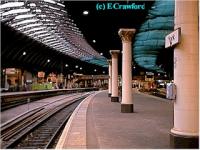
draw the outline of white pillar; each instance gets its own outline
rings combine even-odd
[[[108,60],[109,68],[109,76],[108,89],[108,96],[111,97],[111,93],[112,83],[112,61],[110,60]]]
[[[71,75],[69,73],[67,76],[67,89],[70,89],[71,87],[70,83],[71,81]]]
[[[24,85],[24,75],[22,75],[22,76],[21,80],[22,78],[21,82],[22,88]]]
[[[64,88],[68,87],[67,86],[67,76],[65,76],[64,81]]]
[[[121,111],[123,113],[132,113],[133,111],[133,105],[132,88],[132,39],[134,34],[136,30],[134,29],[120,29],[118,33],[121,38],[122,42],[122,94]]]
[[[87,84],[87,80],[85,80],[85,88],[89,87],[88,86]]]
[[[198,117],[199,109],[199,103],[198,105],[199,97],[199,85],[198,87],[199,79],[199,60],[198,41],[199,43],[198,36],[199,33],[198,28],[198,1],[181,1],[175,0],[175,29],[181,28],[181,40],[174,50],[174,82],[177,87],[177,97],[174,104],[174,126],[171,130],[170,139],[171,147],[180,148],[198,148],[199,124],[199,115]]]
[[[110,50],[111,55],[112,59],[112,74],[111,72],[112,76],[112,84],[111,84],[112,86],[111,91],[112,89],[111,96],[111,101],[114,102],[119,102],[118,87],[118,55],[120,52],[120,50]]]
[[[8,89],[9,89],[9,85],[7,81],[8,77],[6,73],[6,68],[5,71],[5,88]]]

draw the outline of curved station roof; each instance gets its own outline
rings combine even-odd
[[[33,68],[38,66],[39,70],[45,68],[55,70],[63,70],[62,66],[66,72],[73,72],[78,69],[75,68],[78,64],[81,69],[80,73],[85,70],[85,73],[94,73],[94,70],[102,70],[98,73],[107,72],[107,61],[110,57],[109,51],[113,49],[117,49],[121,50],[122,46],[121,39],[117,33],[120,28],[136,28],[136,33],[133,39],[133,51],[134,71],[138,73],[141,71],[148,70],[161,73],[170,72],[172,75],[173,57],[173,49],[165,49],[164,44],[165,36],[169,33],[173,31],[174,25],[174,0],[166,1],[155,0],[153,1],[119,1],[119,3],[125,4],[132,3],[145,5],[145,10],[114,10],[96,11],[96,3],[105,3],[105,1],[72,1],[50,0],[8,0],[2,0],[0,6],[0,17],[3,38],[2,39],[2,60],[7,64],[3,67],[8,67],[13,66],[15,60],[26,68],[30,68],[32,63]],[[88,15],[83,15],[84,10],[88,12]],[[27,52],[25,57],[23,52]],[[12,60],[12,65],[8,60]],[[121,57],[119,57],[119,61],[121,62]],[[119,63],[119,67],[121,68],[121,63]],[[111,2],[115,1],[107,1]]]
[[[67,55],[74,58],[94,64],[104,67],[107,67],[107,63],[106,58],[102,56],[89,45],[81,32],[69,15],[65,9],[64,10],[65,6],[62,2],[50,0],[42,0],[38,1],[34,0],[24,1],[7,1],[2,1],[0,6],[1,22],[4,23],[18,31],[34,39],[59,52]]]

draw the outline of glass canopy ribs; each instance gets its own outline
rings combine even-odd
[[[98,65],[103,66],[107,66],[106,58],[102,56],[97,52],[88,44],[83,35],[79,29],[70,17],[65,8],[65,5],[59,0],[42,0],[38,1],[34,0],[22,1],[11,0],[7,1],[8,0],[2,0],[0,6],[0,11],[1,19],[0,17],[1,22],[6,24],[17,30],[38,41],[46,45],[51,48],[56,50],[71,57],[92,63]]]

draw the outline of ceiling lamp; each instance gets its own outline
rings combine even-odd
[[[85,16],[89,14],[89,11],[85,10],[84,12],[83,10],[83,15],[85,15]]]

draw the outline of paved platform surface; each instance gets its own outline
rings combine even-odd
[[[95,148],[108,149],[132,149],[147,148],[151,149],[158,148],[170,148],[169,143],[169,136],[170,130],[173,126],[173,103],[165,99],[155,97],[133,91],[134,97],[134,113],[121,113],[121,104],[116,102],[111,102],[109,97],[107,91],[99,92],[86,102],[88,107],[85,107],[86,104],[83,103],[78,110],[81,110],[72,117],[74,117],[71,121],[72,123],[74,118],[76,122],[80,126],[70,125],[74,127],[70,134],[69,124],[68,127],[68,142],[63,140],[66,135],[62,135],[63,145],[57,148],[90,148],[97,149]],[[78,130],[82,125],[85,126],[85,119],[86,121],[86,131],[82,131]],[[76,118],[81,116],[82,118],[78,123]],[[83,114],[82,113],[84,108],[88,112]],[[85,141],[81,139],[86,138]],[[83,104],[83,108],[81,108]]]

